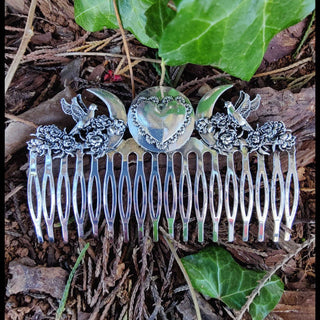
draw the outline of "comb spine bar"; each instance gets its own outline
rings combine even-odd
[[[103,186],[103,204],[106,222],[107,222],[108,230],[110,233],[112,238],[113,237],[114,229],[114,222],[116,214],[117,202],[117,190],[115,177],[114,173],[113,162],[113,155],[111,154],[107,154],[106,159],[106,169]],[[112,205],[111,210],[109,210],[108,203],[108,189],[109,181],[110,181],[112,193]]]
[[[288,153],[288,170],[286,178],[285,189],[285,212],[286,224],[287,228],[291,229],[296,213],[298,205],[299,197],[299,183],[298,174],[296,168],[296,151],[294,146]],[[294,195],[292,207],[290,212],[290,204],[289,200],[291,180],[293,179],[294,186]],[[286,230],[285,232],[284,239],[285,241],[289,241],[291,236],[290,232]]]
[[[41,228],[42,204],[42,198],[40,184],[38,175],[37,170],[37,153],[30,150],[29,155],[29,171],[27,185],[27,197],[29,210],[34,226],[38,242],[42,244],[44,240]],[[32,185],[35,184],[36,198],[37,206],[35,211],[33,203]]]
[[[213,223],[213,241],[216,242],[218,241],[219,224],[221,216],[223,201],[223,189],[221,175],[220,176],[218,153],[213,149],[210,150],[211,156],[211,167],[212,169],[210,178],[209,189],[209,204],[211,216]],[[214,199],[215,195],[214,190],[215,180],[217,181],[218,193],[218,205],[217,210],[215,210],[214,203]]]
[[[252,214],[253,206],[253,195],[254,191],[252,177],[250,170],[249,163],[249,155],[247,147],[243,147],[241,151],[242,155],[242,171],[240,181],[240,207],[242,216],[243,224],[243,241],[248,241],[249,235],[249,226]],[[245,206],[245,184],[246,180],[248,181],[249,193],[249,200],[247,212]]]
[[[82,150],[78,150],[76,153],[76,162],[75,173],[73,181],[72,190],[72,198],[73,210],[75,218],[77,225],[77,230],[79,238],[83,237],[84,233],[83,226],[86,209],[86,186],[85,179],[83,171],[83,154]],[[80,180],[81,200],[81,206],[80,213],[79,215],[77,196],[77,194],[78,184]]]
[[[284,211],[285,201],[285,191],[284,180],[283,175],[281,169],[280,155],[279,151],[275,151],[273,157],[273,168],[271,184],[271,206],[273,217],[274,222],[274,226],[273,241],[278,243],[280,236],[280,226]],[[277,201],[276,196],[276,187],[277,177],[279,181],[280,193],[280,199],[279,210],[277,210],[276,201]]]
[[[43,214],[47,228],[48,237],[50,242],[54,242],[54,235],[53,228],[55,209],[55,186],[54,179],[52,171],[52,163],[51,150],[48,150],[45,156],[45,165],[43,178],[42,183],[42,198]],[[49,180],[50,192],[51,203],[50,204],[50,213],[48,214],[47,206],[46,201],[46,192],[48,180]]]
[[[233,243],[234,239],[234,229],[237,212],[238,204],[238,186],[236,174],[234,167],[234,164],[233,153],[229,153],[227,156],[227,171],[225,181],[224,196],[226,213],[228,221],[228,241]],[[230,178],[232,179],[233,189],[233,195],[234,195],[232,212],[232,214],[230,210],[229,197],[229,192]]]
[[[88,186],[88,208],[90,220],[91,220],[92,228],[93,235],[96,237],[98,236],[98,226],[101,210],[101,183],[98,168],[98,162],[99,160],[92,155],[91,158],[91,169],[89,177]],[[93,203],[93,185],[95,181],[96,189],[96,197],[97,195],[96,204],[96,209],[94,212]]]
[[[159,237],[158,234],[158,227],[161,213],[162,201],[162,188],[161,181],[158,164],[158,154],[156,153],[152,153],[152,170],[150,175],[148,193],[148,200],[150,215],[152,220],[153,226],[153,241],[158,242]],[[157,185],[157,202],[156,211],[154,210],[153,201],[154,185],[155,181]]]
[[[70,201],[71,197],[70,188],[70,184],[68,172],[68,155],[66,156],[61,158],[60,163],[60,170],[58,178],[57,187],[57,205],[58,213],[61,225],[63,242],[67,243],[68,241],[68,223],[70,212]],[[62,209],[62,205],[61,201],[62,197],[62,185],[64,181],[66,199],[65,210]]]

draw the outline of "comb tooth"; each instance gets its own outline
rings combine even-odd
[[[255,194],[256,208],[259,225],[258,237],[258,241],[260,242],[264,241],[264,236],[265,224],[269,207],[269,186],[267,174],[266,172],[265,161],[264,155],[257,153],[257,159],[258,163],[256,181],[255,190]],[[263,213],[261,209],[260,194],[261,182],[261,178],[263,179],[264,191],[264,202]]]
[[[242,171],[240,181],[240,206],[243,222],[243,241],[248,241],[249,233],[249,224],[251,219],[253,206],[253,184],[252,177],[249,166],[249,158],[248,149],[244,146],[241,151],[242,151]],[[245,203],[245,198],[244,200],[245,192],[245,183],[247,179],[249,190],[249,197],[248,208],[246,212]]]
[[[210,150],[211,156],[212,170],[211,172],[209,188],[209,203],[211,215],[213,223],[213,241],[216,242],[218,241],[218,234],[219,224],[221,216],[223,199],[223,190],[221,177],[219,169],[218,157],[218,153],[214,150],[212,149]],[[215,210],[214,201],[215,193],[214,189],[215,181],[216,180],[218,188],[218,204],[217,211]]]
[[[234,241],[234,228],[236,217],[238,205],[238,186],[237,179],[234,167],[233,153],[229,153],[227,157],[227,171],[225,181],[225,187],[224,191],[225,205],[226,213],[228,221],[228,241],[230,242]],[[234,195],[232,214],[231,214],[229,202],[229,192],[230,178],[232,178],[233,190],[233,197]]]
[[[126,159],[122,153],[121,173],[120,174],[118,190],[118,202],[120,214],[121,219],[123,228],[124,236],[124,241],[127,242],[129,241],[129,221],[131,212],[132,202],[132,194],[131,181],[128,168],[128,155],[126,155]],[[127,193],[127,205],[126,212],[124,211],[123,200],[122,196],[124,193],[124,181],[126,181]]]
[[[197,217],[198,227],[198,240],[200,243],[204,241],[204,222],[206,217],[207,209],[207,201],[208,203],[207,194],[207,186],[206,179],[203,166],[203,156],[201,152],[199,152],[199,149],[196,149],[196,170],[194,186],[194,200],[195,212]],[[203,191],[202,189],[203,197],[202,210],[200,210],[199,197],[199,191],[200,177],[201,179],[202,185]]]
[[[190,174],[188,167],[188,154],[185,155],[181,155],[181,173],[179,183],[178,200],[179,198],[179,208],[183,225],[183,241],[187,242],[188,240],[188,225],[190,218],[192,206],[192,186]],[[186,180],[187,186],[187,198],[188,196],[187,210],[185,211],[183,198],[184,196],[184,184]]]
[[[150,176],[148,194],[148,200],[150,213],[153,223],[153,241],[157,242],[158,240],[158,226],[161,212],[162,202],[162,188],[160,175],[158,165],[158,154],[156,153],[152,153],[152,170]],[[154,185],[155,181],[157,185],[157,204],[156,211],[154,210],[153,201]]]
[[[27,197],[30,214],[34,225],[37,238],[39,243],[43,243],[43,236],[41,228],[42,203],[41,189],[38,175],[37,170],[37,153],[30,151],[29,154],[29,170],[27,186]],[[34,183],[36,194],[36,211],[34,208],[33,203],[33,199],[32,187]]]
[[[88,182],[88,208],[89,216],[91,221],[93,234],[96,238],[98,235],[98,226],[101,210],[101,183],[98,170],[98,159],[96,158],[92,155],[91,158],[91,169]],[[93,203],[93,193],[92,195],[94,181],[95,182],[96,190],[96,208],[94,212]]]
[[[168,224],[168,232],[173,238],[174,236],[174,223],[176,214],[177,206],[177,190],[176,179],[175,174],[173,168],[173,153],[167,153],[167,167],[164,184],[164,207],[167,220]],[[171,211],[170,213],[169,202],[169,187],[170,181],[171,179],[172,191],[172,206]]]
[[[279,151],[275,151],[273,157],[273,170],[271,184],[271,206],[273,215],[274,223],[274,228],[273,241],[278,243],[280,235],[280,226],[284,211],[285,190],[284,183],[283,175],[281,170],[280,155]],[[276,201],[276,184],[278,178],[280,189],[280,201],[279,210],[277,210]]]
[[[146,215],[147,203],[147,191],[146,180],[144,171],[143,156],[143,152],[141,155],[138,151],[137,154],[137,168],[135,177],[134,181],[133,196],[133,201],[135,214],[138,225],[138,234],[140,241],[143,237],[144,233],[144,223]],[[139,187],[139,183],[141,183],[142,189],[142,207],[140,212],[139,208],[139,202],[138,195]]]
[[[114,231],[114,222],[116,213],[117,203],[117,191],[113,165],[113,154],[107,154],[106,159],[106,171],[104,179],[103,190],[103,203],[105,216],[108,227],[108,231],[110,232],[111,236],[112,237],[113,237]],[[112,205],[111,210],[109,210],[108,201],[108,191],[109,181],[111,185],[112,195]]]
[[[55,209],[55,189],[54,178],[52,172],[52,163],[51,152],[49,149],[45,156],[45,165],[43,178],[42,183],[42,197],[43,213],[47,228],[48,237],[50,242],[54,242],[54,237],[53,228]],[[50,201],[51,199],[50,208],[50,212],[48,216],[48,213],[46,201],[46,195],[47,183],[49,179],[50,193]]]
[[[76,153],[76,164],[75,173],[73,181],[72,191],[73,207],[74,214],[77,225],[78,235],[79,237],[83,237],[84,233],[83,226],[86,209],[86,186],[85,179],[83,171],[83,153],[80,149]],[[79,212],[78,207],[77,194],[78,184],[80,181],[81,199],[81,204],[80,215]]]
[[[68,223],[70,211],[70,184],[68,172],[68,156],[66,156],[60,159],[60,170],[58,178],[57,187],[57,205],[58,213],[61,225],[63,242],[67,243],[68,241]],[[65,210],[62,209],[62,205],[61,201],[62,197],[61,192],[62,194],[62,185],[64,182],[65,189],[66,201],[65,206]]]
[[[288,152],[288,170],[286,179],[285,190],[285,210],[286,226],[290,229],[292,228],[292,224],[295,217],[296,211],[298,206],[299,192],[299,183],[298,174],[296,168],[295,146],[289,151]],[[293,178],[294,188],[294,195],[292,207],[291,212],[290,211],[290,201],[289,203],[290,187],[291,181]],[[284,240],[286,241],[290,240],[290,232],[286,231],[285,230]]]

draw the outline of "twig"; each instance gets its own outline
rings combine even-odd
[[[132,94],[132,99],[134,99],[135,95],[135,89],[133,72],[128,45],[126,39],[124,30],[122,24],[118,9],[117,7],[116,0],[113,0],[113,4],[116,16],[119,26],[121,34],[123,39],[123,43],[124,47],[128,62],[131,80]]]
[[[161,76],[159,85],[160,87],[163,86],[164,81],[165,77],[166,69],[164,60],[162,58],[161,67]]]
[[[23,123],[29,126],[31,126],[37,129],[39,126],[33,122],[28,120],[23,119],[17,116],[7,113],[5,113],[5,117],[8,119]]]
[[[122,54],[109,53],[105,52],[66,52],[62,53],[58,53],[54,55],[57,56],[75,56],[73,55],[80,56],[102,56],[114,58],[127,58],[127,56]],[[141,61],[154,63],[161,64],[162,60],[158,59],[156,59],[141,57],[130,56],[130,59],[133,60],[141,60]]]
[[[306,31],[298,47],[292,56],[295,60],[297,56],[306,40],[309,35],[311,31],[311,27],[315,18],[315,10],[314,10]]]
[[[194,305],[196,313],[197,320],[201,320],[201,315],[199,306],[197,301],[196,294],[194,290],[190,279],[178,255],[173,245],[172,244],[170,235],[160,226],[160,230],[164,236],[164,238],[170,249],[175,258],[175,259],[179,266],[187,282]]]
[[[10,85],[16,71],[24,54],[28,44],[30,40],[33,35],[32,25],[35,11],[37,3],[37,0],[32,0],[30,6],[28,16],[26,23],[26,24],[20,45],[16,55],[11,64],[7,74],[5,78],[5,94]]]
[[[256,74],[251,78],[254,78],[261,77],[273,74],[281,73],[299,66],[306,63],[310,61],[312,61],[312,57],[309,57],[283,68],[278,69],[269,71],[267,72]]]
[[[230,75],[226,73],[220,73],[222,74],[218,74],[211,76],[207,76],[199,79],[197,78],[191,81],[184,84],[182,84],[175,89],[182,92],[185,88],[191,87],[190,86],[199,84],[200,83],[204,83],[210,80],[212,80],[220,78],[225,78],[230,77]]]
[[[20,185],[16,187],[8,193],[5,197],[5,202],[6,202],[19,191],[23,188],[24,188],[24,185]]]
[[[88,242],[83,249],[81,251],[75,263],[75,264],[70,273],[69,276],[66,286],[64,290],[62,298],[60,302],[59,307],[56,314],[56,320],[58,320],[60,319],[65,308],[65,306],[68,296],[72,280],[77,269],[82,260],[83,259],[86,252],[90,245]]]
[[[181,78],[182,75],[184,71],[186,66],[187,66],[185,63],[184,65],[177,67],[179,68],[177,73],[175,77],[173,82],[173,86],[174,88],[176,87],[178,83]]]
[[[258,286],[253,290],[248,298],[246,303],[243,305],[239,313],[236,318],[236,320],[240,320],[243,319],[243,316],[247,309],[248,310],[250,309],[249,308],[254,299],[259,293],[262,288],[271,277],[282,267],[291,259],[299,253],[300,251],[309,246],[315,241],[315,237],[312,237],[312,238],[305,242],[295,250],[295,252],[289,254],[271,270],[261,279]]]

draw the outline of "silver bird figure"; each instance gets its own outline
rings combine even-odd
[[[72,98],[71,103],[71,104],[67,103],[65,99],[61,99],[61,106],[64,112],[65,113],[72,116],[72,117],[76,123],[74,127],[70,132],[71,135],[75,135],[75,134],[79,133],[80,130],[85,128],[93,117],[98,107],[94,104],[91,104],[88,109],[82,100],[81,96],[79,93],[76,97]]]
[[[250,101],[250,96],[242,91],[240,91],[240,96],[234,106],[231,102],[227,101],[224,106],[227,110],[228,114],[232,116],[239,124],[242,128],[244,130],[249,131],[253,131],[253,129],[247,121],[246,119],[252,111],[254,111],[258,109],[260,103],[261,97],[257,94],[258,95],[254,99]]]

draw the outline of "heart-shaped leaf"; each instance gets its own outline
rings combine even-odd
[[[273,36],[282,30],[298,22],[308,15],[315,8],[315,0],[284,0],[280,1],[266,0],[259,1],[253,0],[227,0],[203,1],[179,0],[177,4],[177,13],[164,30],[159,45],[159,54],[168,65],[181,65],[187,63],[191,63],[203,65],[213,65],[231,74],[244,80],[249,80],[258,68],[269,43]]]
[[[196,254],[187,256],[181,259],[184,266],[190,278],[193,287],[198,291],[207,296],[221,300],[230,307],[239,310],[245,304],[250,293],[257,287],[258,283],[264,276],[266,272],[245,269],[236,263],[229,252],[220,247],[211,247],[203,250]],[[267,315],[278,303],[282,295],[284,286],[279,277],[274,275],[263,287],[250,306],[249,311],[253,320],[263,320]]]
[[[114,9],[112,0],[74,0],[75,21],[85,30],[93,32],[103,30],[104,26],[106,28],[117,29],[119,28]],[[122,0],[118,2],[118,8],[123,27],[133,33],[139,41],[145,45],[156,49],[159,45],[152,39],[148,35],[145,30],[146,22],[147,19],[145,13],[154,2],[153,0]]]

